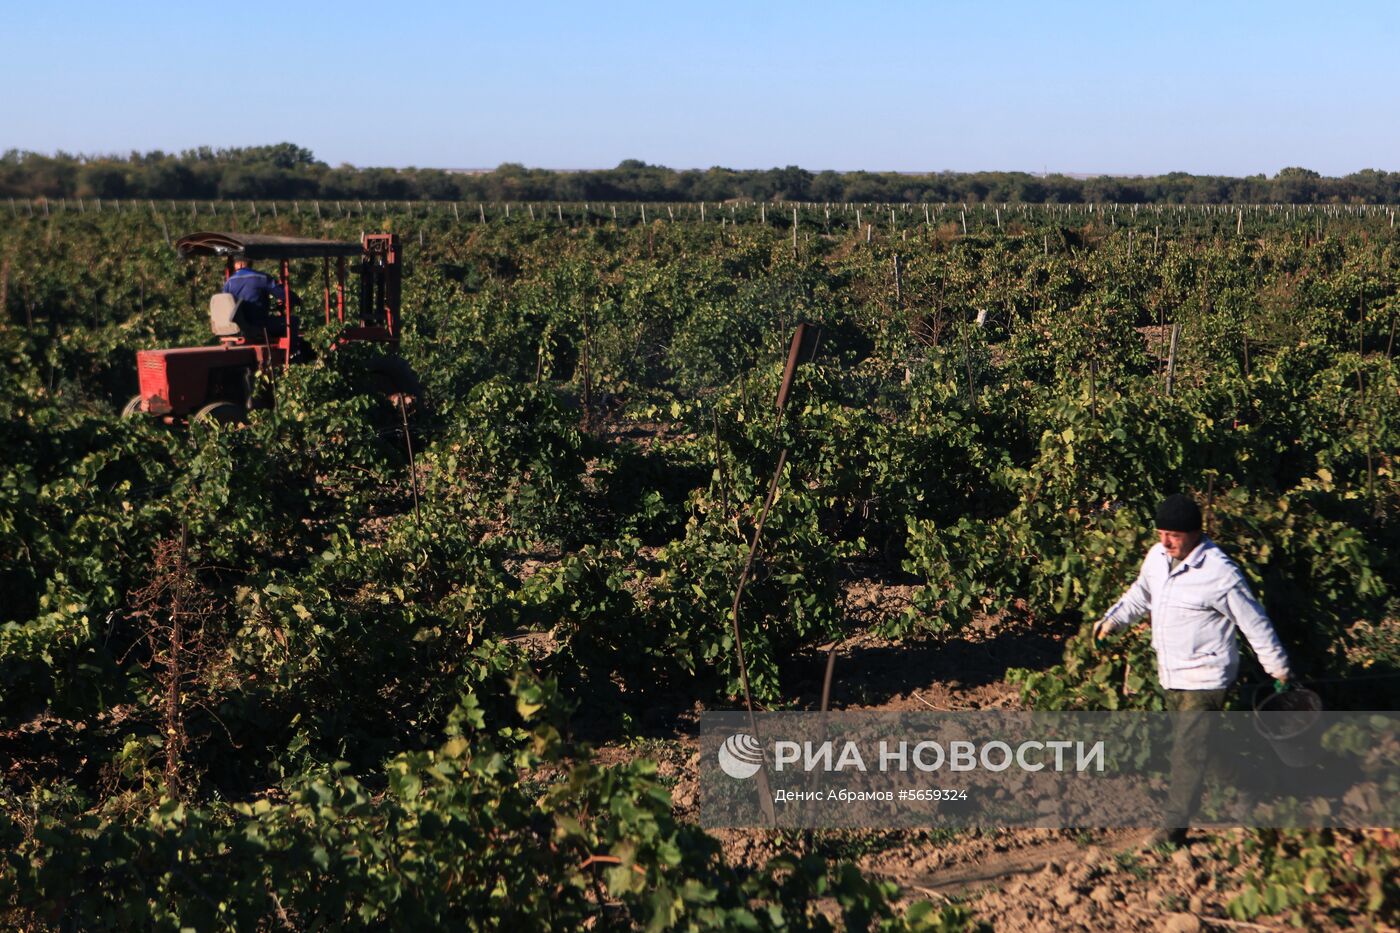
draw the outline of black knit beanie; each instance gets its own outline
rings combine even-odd
[[[1155,515],[1156,528],[1160,530],[1184,532],[1193,532],[1202,530],[1202,513],[1196,503],[1189,497],[1183,494],[1178,493],[1168,496],[1159,506]]]

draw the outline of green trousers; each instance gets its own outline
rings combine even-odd
[[[1171,758],[1171,774],[1165,825],[1169,828],[1187,828],[1199,804],[1204,783],[1210,734],[1214,723],[1212,714],[1223,710],[1227,689],[1211,690],[1166,690],[1166,708],[1175,714]]]

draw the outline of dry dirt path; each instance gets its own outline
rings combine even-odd
[[[1284,929],[1281,921],[1245,923],[1228,919],[1226,905],[1243,884],[1243,869],[1229,866],[1229,852],[1242,833],[1194,834],[1189,847],[1173,852],[1140,848],[1141,831],[1024,830],[771,832],[762,830],[715,830],[731,861],[755,866],[782,852],[799,849],[854,862],[865,871],[897,882],[908,898],[959,902],[996,930],[1141,930]],[[1021,616],[982,617],[956,638],[912,638],[896,643],[863,633],[838,646],[832,709],[882,710],[1018,708],[1017,689],[1004,681],[1011,667],[1043,668],[1059,661],[1068,631],[1043,629]],[[677,817],[698,822],[698,707],[676,715],[644,739],[598,745],[598,761],[608,764],[643,756],[657,760],[659,779],[671,787]],[[856,578],[846,583],[847,613],[862,628],[905,607],[912,588]],[[794,659],[792,684],[797,708],[817,708],[824,657],[816,653]]]

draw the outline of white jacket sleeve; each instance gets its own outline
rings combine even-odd
[[[1151,596],[1147,571],[1147,560],[1145,559],[1135,581],[1124,594],[1104,615],[1105,631],[1113,632],[1128,628],[1146,615],[1151,607]]]
[[[1236,625],[1245,636],[1259,661],[1270,676],[1277,678],[1291,678],[1291,672],[1287,655],[1265,611],[1253,596],[1243,576],[1236,571],[1234,581],[1222,598],[1219,608],[1234,621]]]

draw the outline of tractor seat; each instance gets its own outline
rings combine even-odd
[[[241,304],[232,294],[221,292],[212,296],[209,302],[209,319],[211,330],[214,336],[225,338],[237,337],[241,335]]]

